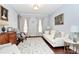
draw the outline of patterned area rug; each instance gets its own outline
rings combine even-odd
[[[22,41],[18,46],[19,50],[20,48],[21,53],[26,54],[54,54],[54,53],[44,41],[41,37],[36,37],[38,38],[27,38],[27,40],[24,40],[23,44]]]

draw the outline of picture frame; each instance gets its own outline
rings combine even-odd
[[[2,6],[0,6],[1,15],[0,16],[1,20],[8,21],[8,10]]]
[[[61,14],[56,16],[55,19],[55,25],[63,25],[64,23],[64,14],[63,13]]]

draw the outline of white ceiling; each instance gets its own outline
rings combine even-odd
[[[39,6],[39,10],[35,10],[37,11],[33,10],[33,5],[31,4],[12,4],[11,6],[20,14],[50,14],[55,11],[55,10],[61,6],[63,5],[59,4],[47,4],[37,5]]]

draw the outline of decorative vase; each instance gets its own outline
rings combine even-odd
[[[3,25],[2,30],[4,33],[5,31],[5,27]]]

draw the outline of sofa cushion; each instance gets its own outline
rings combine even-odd
[[[49,34],[49,31],[46,31],[43,33],[48,34]]]
[[[56,31],[54,30],[53,29],[50,33],[50,37],[53,39],[55,35]]]
[[[58,38],[62,37],[61,32],[57,31],[56,31],[54,35],[54,39],[57,38]]]
[[[57,32],[55,30],[51,30],[50,33],[51,34]]]

